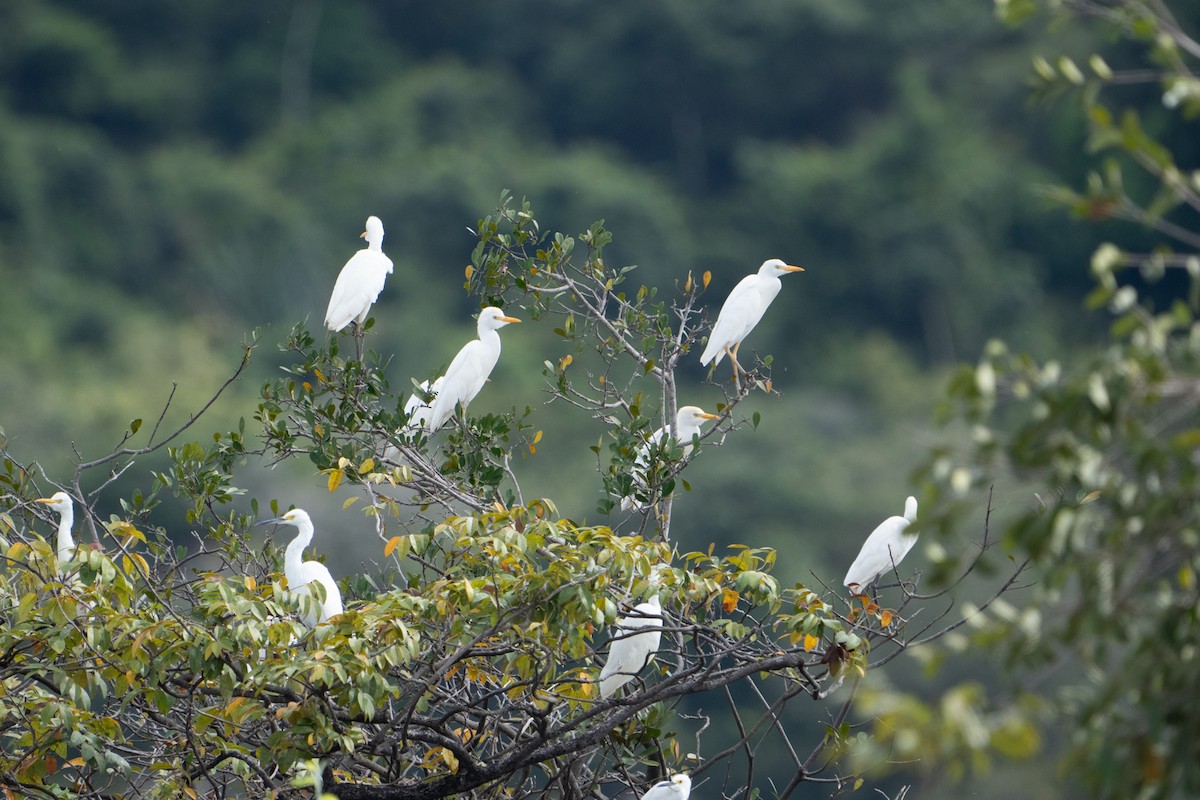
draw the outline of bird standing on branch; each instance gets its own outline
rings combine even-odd
[[[738,348],[747,335],[753,330],[781,289],[780,276],[789,272],[803,272],[803,267],[789,265],[779,259],[769,259],[763,263],[757,272],[743,278],[730,293],[719,312],[701,357],[701,363],[706,366],[711,362],[718,365],[726,353],[731,357],[736,382],[740,373],[745,373],[737,359]]]
[[[689,456],[693,448],[692,441],[694,437],[700,434],[704,421],[719,419],[718,415],[708,413],[695,406],[684,406],[678,409],[674,426],[678,442],[683,443],[683,458]],[[653,432],[639,450],[634,462],[634,486],[647,487],[647,471],[649,464],[651,450],[662,441],[663,437],[671,434],[671,428],[663,427]],[[631,494],[621,499],[621,509],[627,511],[646,507]]]
[[[72,559],[75,549],[75,543],[71,531],[73,524],[73,501],[66,492],[60,491],[47,498],[38,498],[35,502],[47,505],[50,509],[58,514],[60,519],[57,535],[56,548],[60,574],[64,564]]]
[[[904,516],[891,516],[876,527],[869,536],[846,574],[844,585],[854,591],[863,592],[886,571],[898,565],[916,543],[918,532],[909,532],[909,528],[916,521],[918,506],[916,498],[909,496],[906,500]]]
[[[428,414],[427,429],[430,433],[437,432],[454,413],[456,406],[460,405],[465,409],[483,387],[498,361],[501,350],[501,344],[498,329],[511,323],[519,323],[520,319],[504,315],[501,309],[494,307],[487,307],[480,312],[477,325],[478,339],[468,342],[458,353],[450,364],[444,376],[439,379],[441,386]]]
[[[599,692],[602,699],[610,698],[619,688],[633,679],[655,655],[661,642],[662,610],[659,596],[655,587],[654,593],[649,600],[634,607],[630,615],[617,620],[608,658],[599,676]]]
[[[365,231],[359,236],[366,240],[368,246],[354,254],[342,269],[336,281],[325,317],[325,325],[330,331],[337,332],[353,323],[359,361],[362,357],[362,327],[366,320],[370,309],[383,289],[387,275],[393,273],[393,262],[383,253],[382,246],[384,235],[383,225],[378,217],[371,216],[366,220]]]
[[[307,627],[311,628],[343,612],[341,593],[329,570],[319,562],[302,560],[304,550],[313,539],[314,527],[309,515],[301,509],[293,509],[280,517],[266,520],[257,524],[264,525],[273,523],[291,525],[298,529],[297,537],[285,549],[284,571],[290,591],[300,597],[302,620]],[[321,584],[324,596],[323,601],[312,588],[314,583]]]

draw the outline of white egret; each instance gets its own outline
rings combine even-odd
[[[741,343],[760,321],[768,307],[778,294],[782,286],[779,276],[791,272],[803,271],[802,267],[789,265],[779,259],[769,259],[762,264],[758,271],[743,278],[730,293],[719,312],[700,360],[706,367],[712,360],[717,365],[728,352],[734,368],[735,380],[740,372],[745,372],[737,360],[738,349]]]
[[[617,620],[608,658],[599,676],[599,692],[602,699],[610,698],[619,688],[633,679],[650,661],[659,648],[663,620],[660,600],[656,589],[650,599],[635,606],[631,614]]]
[[[668,780],[658,782],[642,795],[641,800],[687,800],[689,796],[691,787],[691,779],[686,773],[677,773]]]
[[[480,312],[477,325],[478,339],[468,342],[456,355],[441,380],[442,384],[429,412],[426,427],[429,432],[436,432],[453,414],[459,404],[465,409],[483,387],[497,362],[501,351],[501,344],[498,329],[510,323],[521,322],[518,318],[506,316],[500,308],[488,307]]]
[[[366,239],[368,247],[355,253],[343,267],[336,281],[325,317],[325,325],[330,331],[339,332],[354,321],[357,331],[366,320],[370,309],[382,290],[387,276],[393,272],[393,262],[382,252],[384,229],[379,217],[371,216],[366,220],[365,230],[359,237]]]
[[[863,591],[882,574],[900,563],[917,541],[918,532],[907,532],[917,516],[918,505],[915,497],[909,496],[906,500],[904,516],[891,516],[880,524],[869,536],[846,574],[844,585],[852,590]]]
[[[60,491],[47,498],[38,498],[35,502],[47,505],[50,509],[58,514],[60,518],[56,542],[57,556],[60,568],[73,557],[75,549],[75,542],[72,535],[73,517],[73,501],[66,492]]]
[[[292,509],[280,517],[266,520],[257,524],[262,525],[274,523],[292,525],[298,529],[297,535],[285,550],[284,572],[290,590],[301,597],[302,620],[306,626],[311,628],[343,612],[341,593],[329,570],[319,562],[302,560],[303,551],[313,539],[314,529],[310,516],[302,509]],[[318,583],[323,587],[325,599],[317,609],[313,607],[317,597],[312,588],[312,583]],[[312,603],[306,598],[305,594],[313,596]]]
[[[676,414],[675,429],[678,441],[684,443],[684,458],[691,454],[693,437],[700,434],[703,423],[707,420],[719,419],[718,415],[708,413],[695,406],[682,406]],[[658,445],[663,438],[671,432],[669,428],[663,427],[654,431],[639,450],[634,463],[634,485],[645,487],[647,470],[651,449]],[[644,506],[631,495],[622,498],[621,505],[622,510],[632,510]]]

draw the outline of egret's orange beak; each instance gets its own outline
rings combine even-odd
[[[51,498],[38,498],[34,502],[45,504],[50,504],[55,501]]]
[[[504,316],[497,318],[499,321],[503,321],[509,323],[518,323],[522,321],[519,318]]]
[[[364,230],[365,231],[361,233],[359,238],[364,239],[366,238],[367,234],[368,233]]]
[[[705,413],[707,412],[697,415],[704,419],[708,419],[713,420],[721,418],[718,414]]]
[[[799,266],[785,265],[782,269],[787,272],[801,272],[805,269]]]

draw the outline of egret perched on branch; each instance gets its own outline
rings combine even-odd
[[[325,318],[325,325],[331,331],[340,331],[353,322],[355,326],[356,341],[359,345],[361,359],[361,326],[365,323],[370,309],[382,290],[387,276],[393,272],[393,262],[381,251],[385,231],[379,217],[371,216],[366,221],[365,230],[360,237],[366,239],[368,247],[355,253],[343,267],[336,281]]]
[[[75,544],[71,531],[73,524],[73,501],[66,492],[60,491],[47,498],[38,498],[35,502],[47,505],[50,509],[58,514],[60,518],[56,542],[57,556],[60,568],[74,556]]]
[[[656,585],[649,600],[635,606],[630,615],[617,620],[608,658],[599,676],[599,692],[602,699],[608,699],[622,686],[633,679],[652,658],[659,648],[663,620],[661,604]]]
[[[284,570],[289,589],[301,598],[301,614],[304,624],[311,628],[341,613],[343,608],[340,590],[326,567],[319,562],[302,560],[303,551],[313,539],[314,529],[310,516],[302,509],[293,509],[280,517],[266,520],[257,524],[262,525],[274,523],[292,525],[298,529],[297,535],[285,550]],[[324,600],[317,609],[313,606],[319,600],[312,587],[312,583],[319,583],[324,591]],[[313,601],[309,601],[304,595],[312,595]]]
[[[743,278],[734,288],[725,301],[709,336],[707,345],[701,357],[701,363],[706,366],[712,361],[717,365],[728,352],[734,368],[735,381],[739,372],[745,373],[737,360],[737,353],[741,343],[760,321],[768,307],[778,294],[782,286],[779,276],[791,272],[803,271],[802,267],[789,265],[779,259],[769,259],[763,263],[757,272]]]
[[[677,773],[668,780],[658,782],[642,795],[641,800],[687,800],[690,794],[691,784],[690,777],[684,773]]]
[[[684,443],[684,458],[692,452],[692,439],[701,432],[701,427],[706,420],[720,419],[718,415],[708,413],[695,406],[684,406],[678,409],[675,422],[677,441]],[[671,433],[670,428],[664,427],[653,432],[637,453],[634,466],[634,485],[645,487],[647,480],[647,468],[649,464],[650,451],[667,435]],[[621,505],[622,510],[631,510],[644,506],[631,495],[622,498]]]
[[[498,329],[510,323],[521,322],[518,318],[506,316],[500,308],[487,307],[480,312],[477,325],[478,339],[468,342],[457,354],[440,380],[442,384],[428,414],[426,429],[431,433],[439,430],[453,414],[457,405],[462,405],[464,410],[483,387],[497,362],[501,351],[501,344]]]
[[[844,585],[852,590],[863,591],[882,574],[899,563],[917,542],[918,532],[907,532],[917,516],[918,505],[915,497],[909,496],[906,500],[904,516],[891,516],[876,527],[867,539],[846,575]]]

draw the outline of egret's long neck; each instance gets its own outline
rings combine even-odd
[[[60,512],[60,520],[57,537],[57,555],[60,562],[68,561],[73,555],[75,544],[71,531],[73,526],[73,508],[69,507]]]
[[[304,550],[312,540],[314,530],[311,522],[303,522],[297,526],[298,532],[295,538],[288,545],[285,551],[285,575],[291,576],[298,573],[302,563]],[[298,587],[288,587],[293,589]]]
[[[367,241],[368,247],[367,249],[374,252],[382,252],[382,246],[383,236],[370,236]]]
[[[490,348],[494,348],[497,353],[501,350],[501,341],[497,330],[492,328],[480,328],[478,334],[478,338]]]

